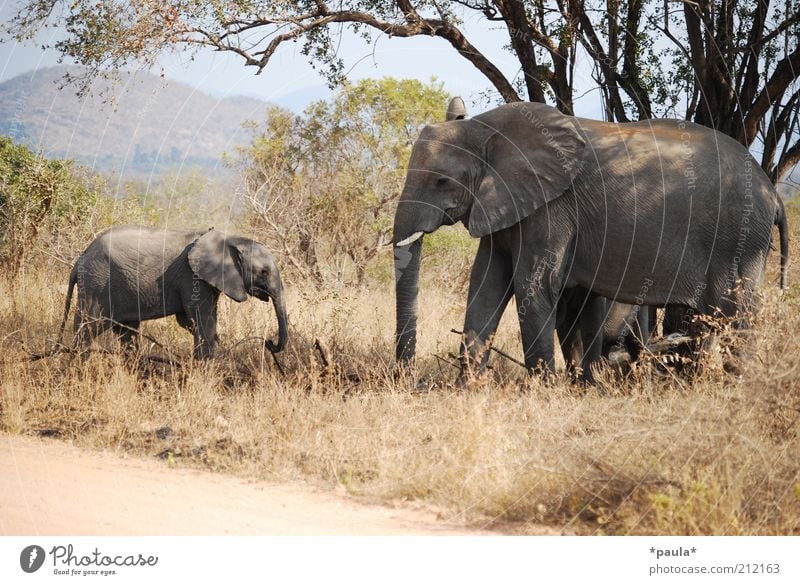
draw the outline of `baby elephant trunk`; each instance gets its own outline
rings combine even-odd
[[[271,296],[275,310],[279,330],[278,335],[278,341],[276,345],[272,340],[266,340],[266,346],[269,351],[273,353],[277,353],[283,351],[288,341],[288,323],[283,292],[281,287],[276,294]]]

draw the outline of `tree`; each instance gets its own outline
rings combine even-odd
[[[576,91],[588,91],[574,75],[576,63],[582,58],[593,67],[593,83],[603,96],[607,120],[644,119],[669,113],[721,130],[749,147],[759,143],[763,150],[762,167],[776,179],[800,159],[798,116],[800,64],[800,0],[341,0],[334,3],[317,0],[254,1],[190,0],[27,0],[9,28],[19,37],[32,34],[45,23],[64,27],[66,33],[56,48],[88,67],[90,75],[138,62],[152,65],[163,50],[179,47],[207,47],[235,54],[259,73],[266,69],[273,55],[284,43],[303,42],[303,53],[322,67],[332,84],[340,82],[346,67],[336,52],[338,34],[385,35],[396,37],[433,36],[442,39],[485,76],[503,101],[551,101],[562,111],[572,114]],[[506,27],[509,37],[508,49],[520,63],[518,77],[509,80],[466,36],[460,27],[465,17],[477,15]]]
[[[282,248],[283,255],[294,269],[319,281],[323,279],[320,263],[328,264],[325,272],[346,279],[351,271],[359,283],[364,280],[367,265],[387,242],[392,220],[391,204],[401,191],[411,146],[424,124],[442,120],[448,97],[440,83],[385,78],[344,84],[331,101],[320,101],[310,105],[300,117],[278,107],[268,108],[265,125],[250,124],[255,133],[250,146],[239,149],[236,164],[244,179],[244,196],[250,208],[252,222],[272,245]]]
[[[43,231],[72,231],[66,227],[74,226],[85,220],[97,203],[99,197],[94,177],[81,175],[71,161],[47,160],[24,146],[14,144],[9,138],[0,136],[0,261],[7,275],[14,277],[30,255]]]

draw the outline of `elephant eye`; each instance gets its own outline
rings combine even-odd
[[[449,177],[445,176],[440,176],[437,180],[436,182],[437,186],[443,186],[447,183],[449,182]]]

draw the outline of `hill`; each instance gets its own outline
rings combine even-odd
[[[64,73],[80,74],[80,68],[62,66],[41,69],[15,77],[0,84],[0,132],[51,157],[75,159],[99,171],[111,171],[128,176],[147,175],[181,167],[200,167],[211,173],[222,170],[220,164],[221,154],[247,142],[248,133],[241,128],[244,121],[263,117],[267,103],[257,99],[245,97],[216,98],[185,84],[172,82],[150,73],[123,73],[117,85],[102,81],[95,83],[90,96],[78,97],[75,85],[64,86]]]

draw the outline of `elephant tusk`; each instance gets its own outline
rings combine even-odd
[[[400,247],[407,246],[418,240],[418,239],[424,235],[424,232],[420,231],[416,232],[407,238],[397,243],[394,247]]]

